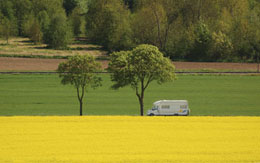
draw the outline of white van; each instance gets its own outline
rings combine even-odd
[[[180,115],[185,116],[189,115],[190,111],[190,110],[188,106],[188,101],[186,100],[162,100],[154,102],[153,107],[153,108],[147,111],[147,115],[149,116],[160,115],[166,116],[167,115]]]

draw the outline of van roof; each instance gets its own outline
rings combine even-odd
[[[154,102],[154,106],[155,104],[164,103],[188,103],[188,101],[186,100],[161,100]]]

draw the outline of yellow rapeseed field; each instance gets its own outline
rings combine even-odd
[[[131,162],[145,163],[162,162],[195,162],[199,163],[204,162],[235,162],[248,163],[246,162],[260,163],[260,117],[149,117],[127,116],[100,116],[70,117],[0,117],[0,163],[11,162],[37,163],[54,162],[62,163],[87,162],[108,162],[115,163],[120,162],[124,163]]]

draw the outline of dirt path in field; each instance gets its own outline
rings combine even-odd
[[[64,61],[64,59],[44,59],[26,58],[10,58],[0,57],[0,71],[53,71],[57,69],[60,62]]]
[[[46,59],[24,58],[12,58],[0,57],[0,71],[55,71],[58,67],[59,63],[60,63],[66,60],[64,59]],[[256,71],[257,69],[257,64],[251,63],[217,63],[195,62],[173,62],[177,70],[216,70],[245,71]],[[101,61],[104,69],[108,66],[108,61]]]
[[[177,71],[178,69],[181,70],[216,70],[237,71],[256,71],[257,69],[257,64],[255,63],[228,63],[204,62],[173,62],[176,67]]]

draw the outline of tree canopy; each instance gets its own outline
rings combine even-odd
[[[101,78],[97,76],[96,71],[97,73],[100,69],[101,65],[97,62],[96,62],[94,57],[90,55],[86,54],[88,55],[78,55],[71,57],[66,61],[61,63],[58,68],[57,72],[59,73],[59,77],[61,78],[61,83],[65,85],[69,84],[74,86],[75,87],[77,91],[77,95],[80,105],[80,116],[84,115],[83,114],[83,99],[88,87],[95,88],[101,86]]]
[[[47,43],[49,47],[56,49],[63,49],[67,47],[67,46],[70,42],[72,38],[72,30],[67,21],[67,18],[63,15],[58,14],[56,17],[54,17],[50,23],[49,29],[46,33],[45,38],[45,43]]]
[[[130,23],[129,18],[130,20],[130,13],[123,3],[117,0],[95,0],[90,3],[88,12],[86,18],[87,26],[87,37],[92,41],[99,44],[103,45],[107,50],[112,51],[124,50],[128,49],[132,47],[132,41]]]
[[[175,68],[169,59],[164,57],[157,47],[150,45],[143,44],[135,48],[131,51],[124,51],[116,52],[111,54],[111,58],[108,69],[111,73],[111,78],[114,83],[112,88],[116,89],[130,85],[134,89],[139,101],[140,107],[140,115],[143,115],[144,107],[143,103],[145,90],[148,88],[149,84],[153,81],[157,81],[158,85],[168,81],[173,81],[175,78]]]

